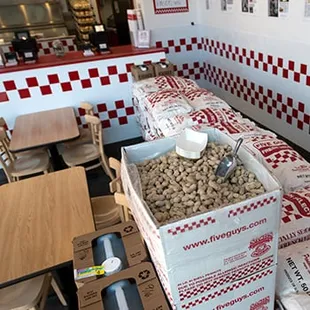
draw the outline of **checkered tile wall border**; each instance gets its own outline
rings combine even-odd
[[[127,104],[122,100],[118,100],[114,102],[114,109],[108,109],[108,106],[112,106],[105,103],[100,103],[95,106],[95,116],[99,117],[101,121],[103,128],[109,128],[113,126],[125,125],[128,124],[128,117],[135,115],[134,109],[131,103]],[[77,122],[79,126],[87,127],[87,125],[84,116],[86,111],[78,107],[77,112]]]
[[[297,101],[290,97],[287,97],[271,89],[264,88],[264,87],[253,82],[222,69],[212,65],[209,63],[204,63],[205,73],[205,79],[209,82],[240,98],[256,107],[277,118],[282,120],[296,128],[309,131],[309,127],[310,115],[305,110],[305,103]]]
[[[251,67],[262,71],[271,73],[274,75],[308,86],[310,86],[310,73],[307,64],[299,63],[293,60],[284,59],[283,57],[279,57],[241,47],[207,38],[202,38],[203,45],[203,49],[209,53],[214,54]]]
[[[204,76],[204,69],[200,62],[195,62],[191,64],[187,63],[179,65],[175,65],[175,71],[177,76],[195,80],[199,80],[203,78]]]
[[[48,41],[38,41],[39,55],[40,56],[45,55],[54,54],[54,50],[52,46],[52,42],[54,41],[50,41],[46,40]],[[76,45],[74,43],[73,38],[65,38],[67,39],[62,39],[61,41],[63,44],[65,52],[74,51],[78,50],[77,49]],[[12,45],[8,44],[9,45],[5,45],[1,46],[2,49],[4,53],[10,52],[14,51]]]
[[[114,65],[107,67],[107,74],[105,75],[100,74],[98,68],[89,68],[86,73],[87,78],[80,78],[86,72],[80,72],[76,70],[67,72],[67,79],[61,79],[58,74],[47,74],[46,79],[49,82],[45,84],[39,82],[36,76],[25,77],[25,81],[27,86],[26,88],[21,88],[17,86],[14,80],[3,81],[4,92],[0,92],[0,103],[9,101],[9,93],[14,91],[18,93],[20,99],[32,98],[32,89],[38,87],[42,96],[51,95],[55,92],[70,92],[79,89],[83,89],[92,88],[92,83],[95,79],[100,81],[101,86],[106,86],[112,84],[114,80],[120,83],[125,83],[129,82],[129,76],[131,76],[131,67],[134,63],[126,63],[126,71]],[[117,76],[117,80],[110,78],[113,76]],[[151,63],[151,61],[144,61],[144,63]]]
[[[203,46],[202,38],[192,37],[190,38],[170,39],[171,40],[161,41],[156,41],[155,43],[156,47],[161,48],[165,48],[165,52],[168,54],[169,53],[178,53],[192,51],[196,49],[198,50],[202,50]]]

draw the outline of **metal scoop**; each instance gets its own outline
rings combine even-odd
[[[242,137],[241,139],[240,137],[237,141],[236,145],[232,153],[224,157],[219,164],[216,170],[215,175],[219,177],[223,177],[225,182],[234,171],[237,166],[237,153],[243,141]]]

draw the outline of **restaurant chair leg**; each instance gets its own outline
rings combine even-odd
[[[52,287],[61,303],[63,306],[67,306],[67,303],[57,283],[54,278],[52,278],[51,283]]]
[[[109,176],[112,181],[115,177],[111,171],[109,167],[106,162],[107,161],[101,161],[101,164],[103,169],[106,174],[107,175]]]
[[[45,308],[48,295],[52,277],[51,274],[47,274],[45,277],[42,290],[43,291],[39,305],[40,306],[36,308],[39,310],[44,310]]]

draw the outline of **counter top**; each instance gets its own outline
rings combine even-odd
[[[99,54],[92,56],[85,57],[82,51],[78,51],[70,52],[66,53],[64,57],[57,57],[54,55],[48,55],[40,56],[36,63],[31,64],[27,64],[21,63],[19,65],[10,67],[0,68],[0,74],[7,73],[22,71],[27,70],[39,69],[49,67],[68,65],[78,63],[88,62],[102,60],[124,57],[161,52],[166,51],[162,48],[147,48],[139,49],[129,45],[119,46],[110,48],[111,53],[107,54]]]

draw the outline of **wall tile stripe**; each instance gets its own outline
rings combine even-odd
[[[286,97],[283,95],[270,89],[264,87],[253,82],[210,64],[211,63],[205,63],[203,64],[205,71],[205,78],[207,81],[241,99],[275,117],[284,121],[288,124],[300,130],[307,130],[309,133],[309,127],[310,115],[305,112],[305,103],[297,101],[290,97]]]

